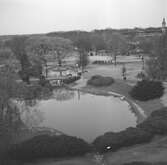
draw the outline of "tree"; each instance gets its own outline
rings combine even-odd
[[[153,52],[151,57],[150,58],[147,63],[147,66],[146,71],[149,77],[152,79],[165,80],[167,77],[167,55],[166,57],[167,51],[167,34],[163,34],[157,41],[156,39],[156,43],[154,47],[152,52]]]
[[[88,52],[92,49],[91,38],[89,34],[87,33],[80,33],[78,32],[76,41],[74,43],[78,50],[79,54],[78,60],[77,62],[79,66],[80,67],[81,67],[83,73],[84,69],[88,63]]]
[[[83,73],[85,68],[89,62],[88,57],[88,53],[86,51],[80,50],[79,51],[79,58],[78,63],[79,67],[81,67]]]
[[[5,65],[0,71],[0,94],[0,124],[5,124],[3,123],[12,124],[12,119],[13,113],[17,113],[16,109],[12,107],[13,103],[11,99],[14,98],[16,98],[19,90],[18,82],[17,84],[16,79],[16,74],[13,69],[10,65]]]
[[[109,36],[106,36],[105,41],[106,39],[107,48],[108,50],[113,52],[115,65],[116,65],[117,55],[118,53],[122,54],[126,54],[128,50],[128,43],[127,43],[125,38],[123,37],[124,36],[118,33],[113,33]]]
[[[78,32],[77,37],[77,38],[74,43],[75,46],[80,50],[88,52],[89,51],[92,49],[91,40],[89,33],[82,33]]]
[[[106,44],[104,38],[99,34],[94,32],[91,36],[91,45],[92,49],[94,49],[96,51],[106,49]]]
[[[39,36],[31,37],[27,42],[28,46],[28,51],[29,49],[31,61],[35,61],[38,62],[38,65],[41,66],[44,64],[45,65],[45,69],[46,75],[45,75],[47,78],[47,71],[48,73],[47,66],[47,56],[48,54],[52,54],[53,58],[57,60],[59,66],[63,65],[62,64],[62,61],[66,56],[68,53],[68,52],[72,50],[72,42],[68,39],[66,39],[58,37]]]
[[[29,76],[30,78],[29,71],[30,63],[27,55],[26,48],[26,43],[27,37],[23,36],[19,36],[19,37],[17,36],[6,42],[6,44],[11,50],[17,59],[20,63],[21,67],[20,73],[22,80],[28,83],[29,83]]]

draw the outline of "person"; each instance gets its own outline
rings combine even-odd
[[[126,69],[125,65],[123,65],[122,70],[122,74],[123,80],[126,80],[127,79],[126,74]]]

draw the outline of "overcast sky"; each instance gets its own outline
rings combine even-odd
[[[167,0],[0,0],[0,35],[9,34],[41,33],[44,33],[54,31],[81,30],[88,30],[110,28],[123,28],[140,27],[161,26],[162,18],[166,17],[167,20]]]

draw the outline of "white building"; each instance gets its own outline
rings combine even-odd
[[[100,50],[96,52],[94,51],[90,51],[88,54],[89,59],[90,63],[98,62],[97,63],[99,62],[100,64],[100,62],[105,63],[112,63],[113,60],[112,55],[111,53],[106,52],[106,50]]]

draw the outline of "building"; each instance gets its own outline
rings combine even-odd
[[[91,51],[88,53],[89,61],[92,63],[106,63],[107,64],[112,63],[112,59],[113,60],[111,52],[107,52],[106,50],[98,50],[100,51],[95,52],[97,51]]]
[[[166,23],[165,18],[163,18],[162,25],[162,33],[166,33]]]

